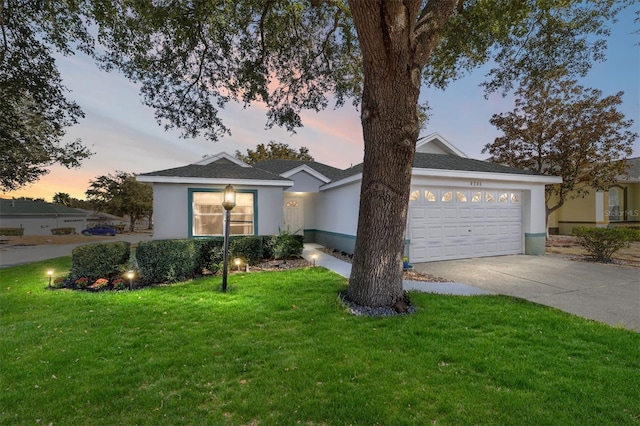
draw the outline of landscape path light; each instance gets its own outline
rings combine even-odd
[[[316,260],[318,256],[316,253],[314,253],[311,255],[312,261],[312,266],[315,267],[316,265]]]
[[[237,267],[238,271],[240,271],[241,260],[240,258],[236,258],[234,262]]]
[[[133,270],[129,270],[126,274],[127,279],[128,278],[130,285],[130,290],[132,290],[132,281],[134,277],[135,274]]]
[[[48,287],[51,288],[52,282],[52,277],[54,273],[54,271],[53,269],[49,269],[47,270],[48,280]]]
[[[222,291],[226,293],[227,286],[228,264],[229,237],[230,229],[230,211],[236,206],[236,192],[231,184],[230,184],[225,187],[223,194],[223,200],[222,205],[225,210],[224,250],[223,257],[223,268]]]

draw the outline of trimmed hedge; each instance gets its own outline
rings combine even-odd
[[[24,228],[0,228],[0,236],[23,236],[24,234]]]
[[[75,234],[75,228],[71,227],[65,227],[61,228],[52,228],[51,231],[52,235],[70,235]]]
[[[125,270],[130,257],[130,243],[121,241],[102,243],[86,245],[74,248],[72,252],[72,258],[71,279],[86,278],[92,281],[101,278],[109,278],[115,275],[120,274]]]
[[[136,249],[136,255],[139,271],[139,276],[142,282],[147,283],[155,283],[183,281],[194,277],[198,271],[198,260],[200,253],[196,251],[194,240],[185,240],[159,240],[143,241],[139,243]]]
[[[263,244],[264,238],[261,236],[244,236],[235,238],[230,243],[230,254],[231,258],[240,258],[251,265],[254,265],[260,262],[263,257],[264,250],[263,249]]]

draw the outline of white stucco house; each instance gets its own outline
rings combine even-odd
[[[362,168],[362,164],[343,170],[319,163],[290,160],[269,160],[250,166],[228,154],[222,153],[186,166],[142,174],[137,177],[139,181],[152,183],[154,193],[154,239],[203,237],[223,234],[222,191],[227,184],[232,184],[238,193],[236,206],[231,213],[231,234],[265,235],[278,233],[280,227],[304,233],[305,240],[352,253],[355,244]],[[546,233],[544,188],[546,184],[559,183],[561,178],[537,174],[469,158],[438,134],[432,134],[419,140],[414,162],[406,237],[406,252],[412,263],[440,260],[525,253],[535,255],[544,254]]]
[[[22,228],[24,235],[52,235],[51,229],[60,228],[74,228],[74,233],[79,233],[87,227],[87,212],[79,209],[70,208],[66,206],[39,201],[4,199],[0,199],[0,228]]]

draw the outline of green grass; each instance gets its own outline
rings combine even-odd
[[[93,293],[46,289],[45,269],[69,270],[69,257],[0,270],[0,424],[74,424],[305,425],[422,425],[430,424],[579,425],[636,424],[640,423],[640,333],[611,327],[517,299],[497,296],[467,297],[411,294],[418,311],[415,315],[390,318],[354,317],[347,312],[336,297],[347,281],[321,268],[294,271],[231,275],[227,294],[220,293],[220,277],[135,291]]]

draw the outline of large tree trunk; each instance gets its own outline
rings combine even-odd
[[[357,304],[368,306],[392,306],[403,297],[402,280],[402,262],[412,166],[419,129],[417,107],[421,84],[421,73],[428,57],[436,46],[441,29],[453,10],[455,0],[430,0],[426,7],[425,19],[418,19],[422,2],[418,0],[392,1],[372,1],[352,0],[349,4],[357,31],[363,58],[364,80],[361,115],[365,148],[364,165],[360,199],[358,228],[354,256],[347,297]]]

